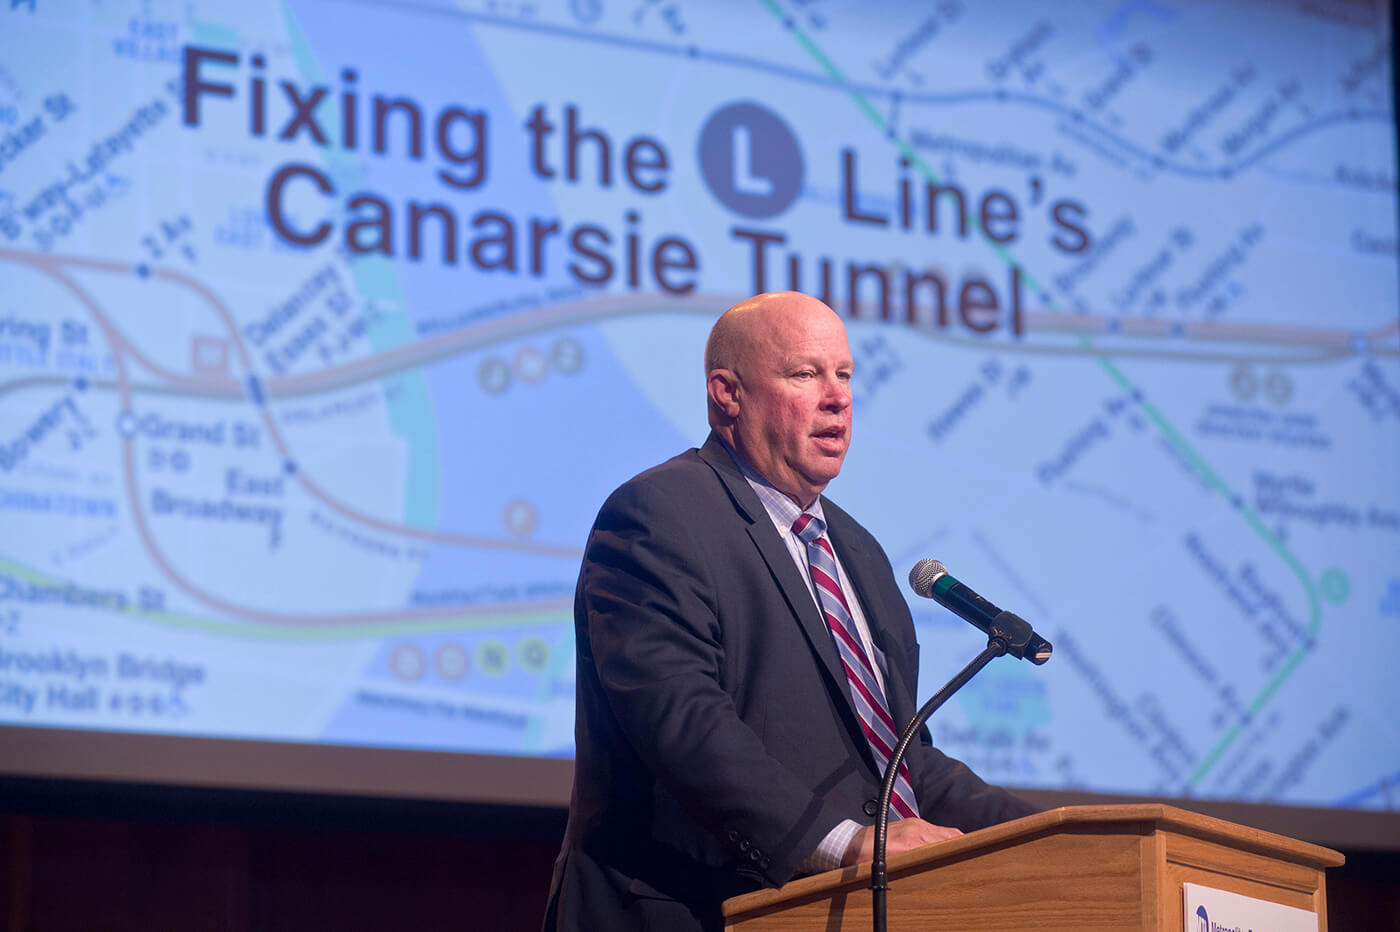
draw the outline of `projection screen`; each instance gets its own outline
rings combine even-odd
[[[716,314],[747,294],[790,287],[824,298],[847,319],[854,357],[855,442],[830,497],[872,529],[900,575],[925,556],[1032,624],[1056,646],[1046,667],[998,660],[932,721],[935,742],[991,780],[1023,788],[1359,811],[1394,828],[1400,765],[1392,643],[1400,614],[1400,332],[1392,25],[1387,5],[1333,2],[602,2],[20,2],[0,14],[0,766],[2,773],[564,805],[573,750],[572,588],[592,515],[619,482],[705,438],[701,347]],[[980,633],[912,593],[926,697],[983,646]]]

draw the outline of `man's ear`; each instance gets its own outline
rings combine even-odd
[[[711,407],[731,421],[738,417],[740,406],[740,383],[737,375],[733,370],[725,368],[717,368],[709,372],[707,383],[707,391]]]

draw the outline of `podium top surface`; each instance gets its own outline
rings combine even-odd
[[[890,875],[974,855],[980,849],[1005,846],[1030,837],[1063,832],[1115,832],[1144,834],[1157,831],[1172,832],[1320,870],[1343,865],[1345,858],[1335,850],[1157,802],[1137,804],[1071,806],[1052,809],[889,857],[887,864]],[[793,880],[780,888],[757,891],[727,900],[722,909],[726,917],[765,907],[784,900],[801,898],[837,886],[868,886],[871,864],[865,863]]]

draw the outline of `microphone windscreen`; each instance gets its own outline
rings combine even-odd
[[[934,584],[938,578],[948,573],[945,566],[937,560],[925,558],[918,561],[911,570],[909,576],[909,582],[915,593],[926,598],[932,598]]]

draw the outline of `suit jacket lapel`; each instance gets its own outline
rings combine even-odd
[[[737,467],[729,453],[715,435],[711,434],[699,454],[714,470],[727,489],[739,512],[748,522],[748,533],[799,623],[811,647],[834,684],[845,699],[850,716],[855,719],[856,714],[850,700],[846,677],[832,637],[805,581],[801,577],[793,559],[772,523],[767,511]]]

